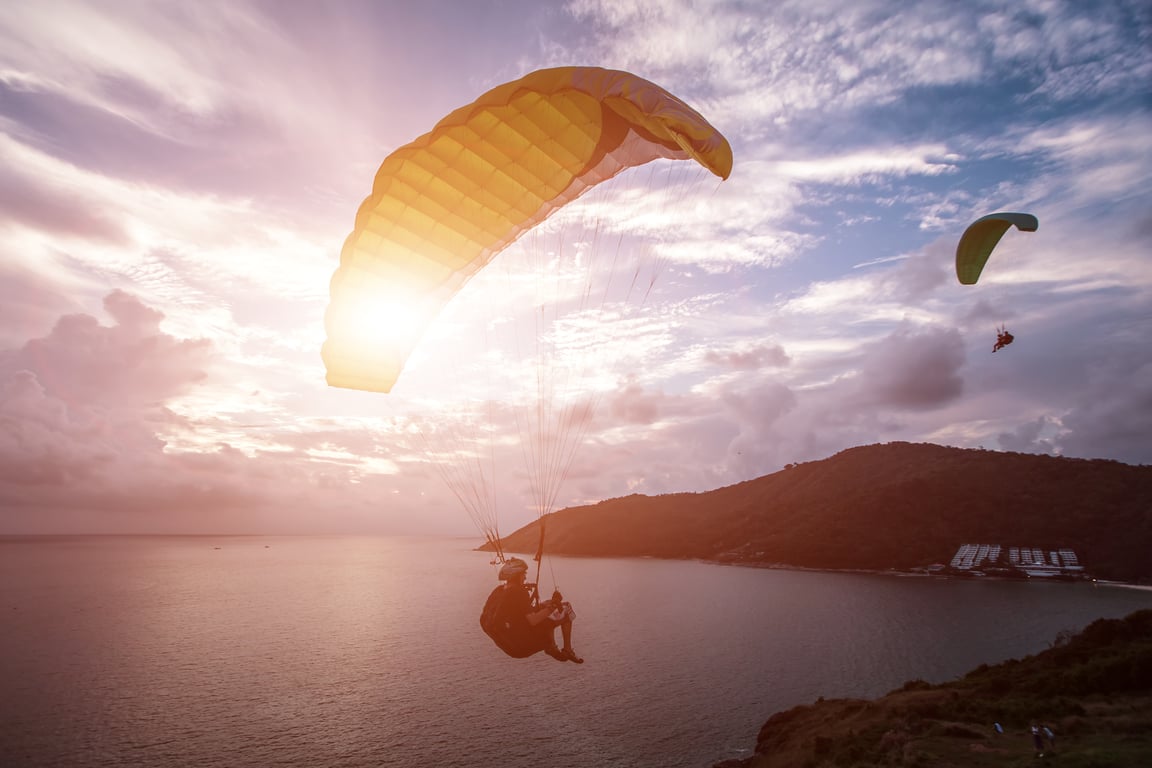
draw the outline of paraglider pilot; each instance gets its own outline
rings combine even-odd
[[[1014,337],[1011,333],[1007,332],[1003,325],[997,331],[997,340],[992,351],[994,353],[998,350],[1010,344],[1014,341]]]
[[[572,624],[575,614],[570,604],[563,601],[558,591],[550,601],[535,603],[532,592],[525,581],[529,565],[519,558],[510,558],[500,569],[499,578],[506,583],[506,594],[501,607],[502,618],[509,629],[506,643],[520,651],[516,656],[525,656],[540,650],[559,661],[570,661],[579,664],[584,662],[572,649]],[[558,626],[562,630],[563,648],[557,648],[554,632]]]

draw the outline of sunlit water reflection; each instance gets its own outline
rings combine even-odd
[[[381,538],[164,537],[0,539],[0,759],[4,766],[425,766],[692,767],[749,753],[760,725],[775,711],[823,697],[880,695],[914,678],[943,682],[976,666],[1043,650],[1061,630],[1077,630],[1094,620],[1152,606],[1152,592],[1085,585],[964,581],[751,569],[675,561],[555,558],[551,562],[560,587],[577,608],[576,645],[587,664],[560,664],[542,655],[521,662],[503,657],[478,630],[479,609],[496,580],[487,555],[471,551],[472,540]]]

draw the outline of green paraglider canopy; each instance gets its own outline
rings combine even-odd
[[[956,255],[956,271],[959,282],[965,285],[971,285],[977,282],[988,259],[1005,232],[1013,225],[1022,231],[1031,232],[1038,230],[1038,221],[1036,217],[1027,213],[1000,212],[988,215],[976,220],[966,229],[957,246]]]

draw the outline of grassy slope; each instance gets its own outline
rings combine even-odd
[[[1152,765],[1152,609],[1118,620],[1102,620],[1040,654],[990,667],[983,665],[957,681],[932,686],[917,680],[877,700],[823,700],[773,715],[760,731],[754,757],[724,763],[725,768],[808,768],[901,766],[986,768],[1034,765],[1036,758],[1028,728],[1032,720],[1050,725],[1057,735],[1056,748],[1046,750],[1045,758],[1067,768],[1133,768]],[[1001,736],[992,727],[997,721],[1005,728]]]

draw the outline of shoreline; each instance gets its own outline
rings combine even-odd
[[[1152,584],[1144,584],[1114,580],[1099,579],[1089,576],[1076,578],[1060,577],[1028,577],[993,575],[972,576],[958,573],[915,571],[892,569],[849,569],[821,568],[772,563],[736,562],[702,559],[698,559],[699,562],[719,565],[786,570],[885,576],[912,578],[926,577],[947,580],[992,581],[1010,581],[1036,583],[1081,583],[1104,587],[1116,587],[1146,591],[1152,591]]]
[[[596,559],[607,557],[617,557],[682,561],[693,561],[709,565],[809,572],[839,573],[907,578],[934,578],[948,580],[991,581],[1012,581],[1036,583],[1083,583],[1095,586],[1112,587],[1152,591],[1152,584],[1099,579],[1086,575],[1072,578],[1060,576],[1040,577],[989,575],[975,576],[952,572],[930,572],[918,570],[850,568],[829,568],[748,561],[737,561],[695,557],[658,557],[647,555],[612,556],[553,553],[554,556]],[[490,552],[483,544],[475,550]],[[516,552],[520,555],[531,554]]]

